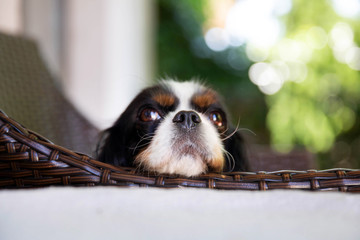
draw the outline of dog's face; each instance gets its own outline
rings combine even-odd
[[[107,130],[107,135],[99,156],[99,160],[121,166],[137,166],[144,170],[160,173],[184,175],[188,177],[195,176],[208,171],[216,171],[247,170],[247,165],[242,150],[241,138],[236,131],[229,126],[227,116],[216,92],[198,83],[192,81],[186,82],[178,82],[170,80],[144,90],[136,97],[112,127]]]

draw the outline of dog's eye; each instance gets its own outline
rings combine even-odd
[[[160,114],[159,113],[159,112],[152,108],[145,108],[140,114],[140,120],[144,121],[145,122],[160,120],[161,118]]]
[[[211,121],[218,127],[222,127],[224,124],[223,118],[221,113],[216,111],[214,111],[210,113],[209,116],[210,121]]]

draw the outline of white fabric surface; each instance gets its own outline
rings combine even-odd
[[[114,187],[93,187],[89,188],[49,188],[34,190],[0,190],[0,240],[35,239],[171,239],[306,239],[337,239],[360,239],[360,195],[342,193],[292,191],[275,191],[261,192],[239,191],[227,191],[200,189],[126,189]]]

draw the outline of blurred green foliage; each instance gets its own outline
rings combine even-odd
[[[307,78],[301,83],[286,82],[281,90],[275,95],[266,97],[269,110],[267,120],[267,124],[271,132],[271,140],[278,150],[285,151],[289,150],[295,145],[304,145],[311,151],[318,154],[320,168],[340,166],[351,167],[359,167],[359,157],[356,153],[356,148],[360,147],[357,138],[359,130],[360,76],[359,72],[336,60],[329,43],[323,49],[314,50],[310,59],[307,63]],[[327,0],[309,1],[294,0],[292,12],[284,18],[287,28],[286,36],[292,39],[303,41],[301,32],[306,31],[312,27],[319,26],[329,33],[338,22],[344,22],[349,24],[353,30],[355,43],[359,44],[360,34],[360,26],[359,21],[349,21],[338,16]],[[341,141],[345,148],[350,148],[342,159],[332,159],[329,155],[335,143]],[[336,162],[342,160],[342,163]]]
[[[316,155],[318,160],[318,168],[345,167],[360,168],[360,123],[359,119],[360,109],[360,72],[350,68],[347,64],[339,62],[335,57],[329,43],[324,48],[312,50],[311,56],[306,63],[307,71],[306,77],[302,82],[286,81],[280,91],[273,95],[263,95],[249,79],[248,72],[252,63],[246,58],[244,47],[230,48],[220,52],[214,52],[207,48],[203,38],[203,24],[207,17],[208,1],[204,0],[193,1],[189,0],[178,1],[174,0],[158,0],[158,14],[159,12],[157,45],[158,61],[158,78],[168,76],[186,80],[195,77],[205,80],[222,94],[236,124],[240,117],[240,126],[250,129],[256,133],[256,142],[262,144],[272,144],[278,151],[289,151],[295,146],[303,146]],[[355,44],[360,45],[360,28],[359,19],[355,20],[344,19],[337,15],[327,0],[310,1],[298,0],[293,0],[293,7],[291,12],[282,18],[286,26],[286,38],[302,42],[308,41],[305,33],[313,27],[320,27],[329,34],[337,22],[345,22],[353,29]],[[231,67],[228,60],[232,57],[237,57],[237,61],[242,61],[241,67]],[[277,59],[277,54],[271,54],[266,61],[270,62]]]

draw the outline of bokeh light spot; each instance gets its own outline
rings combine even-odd
[[[332,4],[335,11],[338,15],[347,18],[359,18],[360,12],[360,1],[358,0],[332,0]]]
[[[246,54],[249,59],[254,62],[259,62],[264,61],[268,58],[269,54],[269,50],[268,48],[264,48],[258,47],[253,44],[249,43],[246,47]]]
[[[270,64],[268,63],[261,62],[259,63],[254,64],[250,67],[249,74],[250,80],[259,87],[260,90],[264,93],[268,95],[270,95],[274,94],[280,90],[284,82],[284,79],[282,74],[275,68]]]
[[[346,23],[340,22],[336,24],[335,24],[330,33],[330,40],[331,47],[335,50],[340,52],[344,52],[347,49],[353,45],[353,41],[354,35],[353,31],[349,25]]]
[[[222,51],[229,47],[230,41],[229,36],[225,30],[221,28],[211,28],[205,35],[205,41],[208,47],[214,51]]]
[[[325,47],[327,43],[328,39],[327,34],[324,29],[320,27],[314,26],[309,29],[306,34],[306,41],[309,46],[314,49],[321,49]]]
[[[360,71],[360,48],[358,47],[350,47],[346,52],[345,58],[345,62],[349,65],[349,67],[355,70]]]

